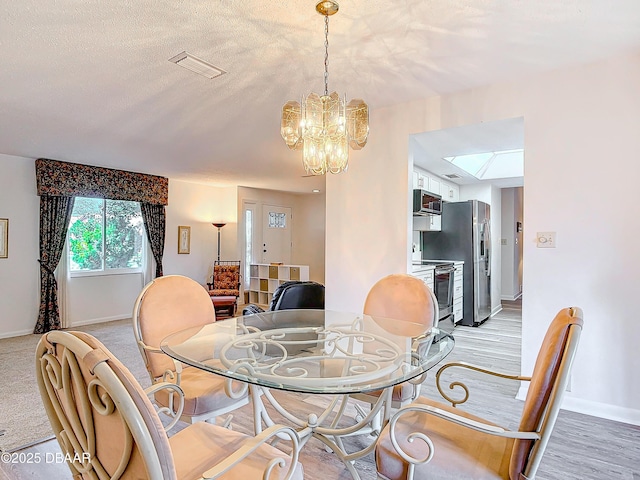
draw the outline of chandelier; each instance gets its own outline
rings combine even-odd
[[[287,146],[293,150],[302,149],[304,167],[307,174],[318,175],[343,172],[348,168],[349,147],[358,150],[366,145],[369,129],[369,115],[367,103],[360,99],[354,99],[347,103],[346,96],[341,99],[336,92],[328,93],[328,37],[329,17],[337,12],[339,8],[337,1],[321,1],[316,4],[316,11],[325,17],[324,95],[310,93],[306,98],[302,98],[300,103],[296,101],[289,101],[282,107],[281,134]]]

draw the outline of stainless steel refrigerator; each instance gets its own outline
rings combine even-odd
[[[491,276],[490,205],[477,200],[471,200],[460,202],[447,202],[443,204],[441,219],[441,231],[428,231],[422,232],[422,255],[424,259],[443,260],[464,260],[463,276],[463,318],[458,324],[472,326],[478,326],[489,317],[491,310],[491,293],[490,282]]]

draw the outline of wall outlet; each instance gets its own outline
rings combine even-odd
[[[536,236],[537,248],[556,248],[556,232],[538,232]]]
[[[507,240],[506,238],[502,238],[501,240],[501,244],[502,246],[506,246],[507,244]]]

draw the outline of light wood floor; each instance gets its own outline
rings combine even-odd
[[[559,417],[537,476],[538,480],[640,480],[640,427],[600,419],[562,410]],[[454,332],[457,345],[447,361],[462,360],[503,371],[518,373],[520,368],[521,323],[520,302],[503,302],[503,310],[480,327],[457,327]],[[481,383],[473,375],[464,378],[472,392],[465,409],[508,427],[515,427],[522,403],[514,399],[518,384],[501,379]],[[351,479],[343,465],[317,441],[312,439],[304,448],[301,455],[306,479],[315,480],[335,479],[346,480]],[[27,464],[0,464],[0,480],[17,480],[38,478],[71,479],[66,464],[53,463]],[[309,412],[326,404],[328,398],[320,396],[280,393],[278,397],[286,407],[294,411]],[[42,458],[53,458],[59,450],[56,440],[50,440],[22,450],[18,453],[39,453]],[[250,405],[234,413],[233,425],[235,430],[250,433],[252,424]],[[372,454],[355,463],[363,480],[376,480],[376,475]],[[438,399],[432,374],[423,388],[423,395]],[[364,445],[369,438],[349,439],[351,446]]]

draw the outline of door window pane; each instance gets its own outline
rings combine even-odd
[[[269,212],[268,217],[268,228],[286,228],[286,214],[277,212]]]
[[[250,271],[250,264],[252,263],[253,239],[253,211],[250,209],[246,209],[245,212],[245,264],[244,281],[245,287],[249,287]]]

